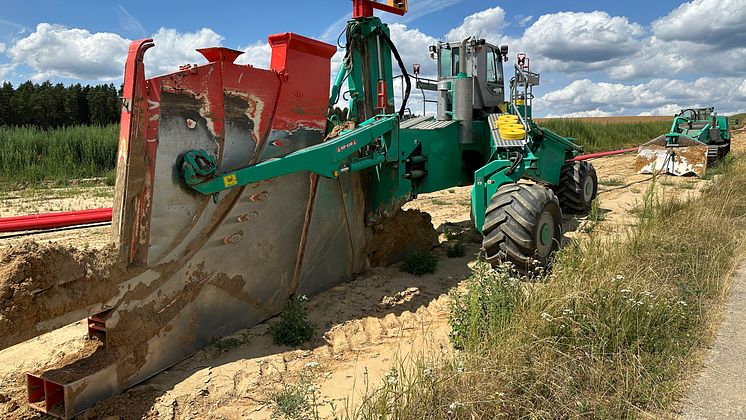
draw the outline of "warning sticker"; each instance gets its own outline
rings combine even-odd
[[[237,184],[237,179],[235,174],[230,174],[223,177],[224,187],[229,187],[233,186]]]

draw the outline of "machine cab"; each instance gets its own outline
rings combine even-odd
[[[466,47],[465,71],[466,75],[473,78],[474,82],[473,97],[473,105],[474,109],[490,110],[505,101],[505,96],[503,62],[507,60],[508,46],[504,45],[499,47],[488,43],[483,39],[472,38],[465,42],[445,42],[431,47],[431,55],[437,60],[438,76],[438,81],[445,81],[456,78],[460,72],[461,50]]]

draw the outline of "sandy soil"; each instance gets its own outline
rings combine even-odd
[[[127,419],[222,418],[267,419],[273,414],[272,395],[287,386],[299,383],[302,376],[314,383],[323,418],[344,413],[346,406],[354,406],[366,388],[376,388],[393,367],[406,366],[414,358],[436,360],[452,351],[448,339],[448,295],[470,272],[469,266],[480,245],[469,240],[479,237],[469,230],[469,188],[463,187],[424,195],[406,206],[431,213],[433,226],[441,233],[452,230],[465,231],[466,257],[448,259],[442,246],[434,249],[440,258],[438,273],[417,277],[401,272],[397,266],[376,269],[314,297],[307,303],[310,317],[316,328],[316,338],[300,348],[293,349],[272,344],[269,326],[272,320],[228,337],[125,393],[101,403],[85,414],[83,418],[98,418],[112,415]],[[77,323],[0,352],[0,418],[32,418],[40,416],[26,408],[23,372],[53,364],[86,345],[84,323]],[[593,231],[604,235],[617,234],[635,222],[635,211],[651,181],[650,176],[634,174],[631,168],[635,156],[627,155],[593,160],[602,184],[599,197],[606,219],[594,226]],[[695,194],[710,181],[693,178],[664,177],[658,181],[665,194],[684,196]],[[565,223],[569,239],[588,223],[582,218],[567,217]],[[746,135],[740,135],[734,142],[733,150],[746,150]],[[80,230],[72,241],[96,235],[96,231]]]

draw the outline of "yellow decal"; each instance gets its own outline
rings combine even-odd
[[[224,187],[229,187],[233,186],[237,184],[237,179],[235,174],[230,174],[223,177]]]

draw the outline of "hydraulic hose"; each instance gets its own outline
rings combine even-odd
[[[514,173],[514,172],[518,166],[523,160],[523,152],[518,150],[516,158],[512,161],[512,162],[511,166],[505,171],[505,175],[509,176]]]
[[[387,43],[391,50],[398,64],[404,78],[406,86],[405,91],[400,108],[399,112],[399,116],[403,117],[410,94],[411,90],[411,81],[408,73],[401,57],[397,49],[392,41],[388,35],[383,31],[379,31],[379,34],[383,40]]]

